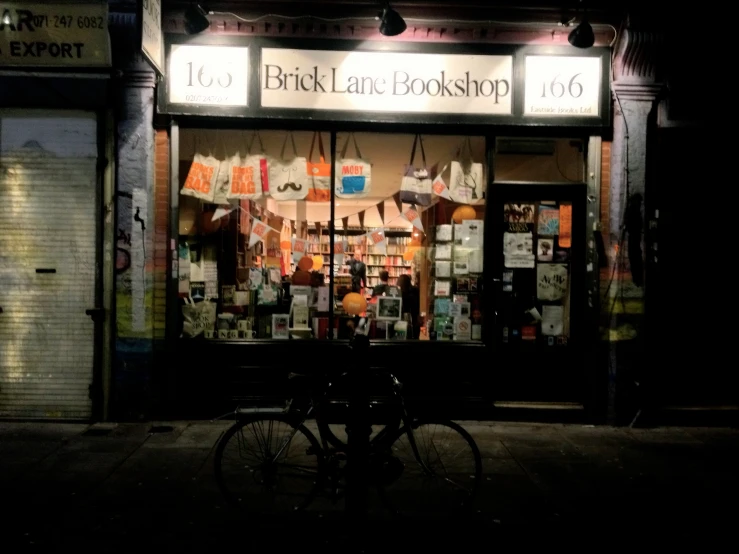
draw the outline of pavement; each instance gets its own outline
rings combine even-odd
[[[461,421],[479,446],[483,459],[483,482],[474,513],[461,521],[395,521],[378,512],[356,526],[347,521],[341,505],[274,521],[257,522],[232,511],[223,500],[213,477],[213,455],[217,441],[230,421],[173,421],[169,422],[75,424],[30,422],[26,423],[0,422],[0,490],[4,514],[0,522],[0,552],[58,552],[70,548],[77,552],[202,551],[209,547],[280,552],[336,548],[344,552],[384,552],[399,547],[430,546],[432,551],[447,550],[445,540],[456,550],[498,546],[505,540],[557,543],[569,548],[624,541],[636,548],[648,540],[685,546],[688,534],[700,539],[701,548],[733,535],[739,509],[739,428],[665,427],[642,429],[624,427]]]

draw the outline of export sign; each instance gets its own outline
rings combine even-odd
[[[110,42],[108,32],[108,2],[75,3],[69,4],[10,2],[0,2],[0,66],[69,67],[107,67],[111,66]]]

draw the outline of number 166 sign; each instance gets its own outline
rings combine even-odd
[[[524,116],[570,117],[599,117],[601,82],[601,61],[599,57],[541,56],[527,56],[525,67],[525,97]]]
[[[248,47],[172,45],[170,58],[169,85],[169,102],[178,104],[236,106],[247,106]]]

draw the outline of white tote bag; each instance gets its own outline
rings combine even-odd
[[[217,174],[213,203],[223,205],[228,204],[229,177],[230,169],[230,159],[218,160],[219,168]]]
[[[195,197],[205,202],[213,202],[215,194],[220,164],[218,160],[210,154],[206,156],[198,153],[196,149],[186,180],[181,190],[182,195]]]
[[[363,158],[355,137],[352,132],[347,138],[337,161],[335,170],[336,174],[335,191],[337,197],[344,198],[359,198],[367,196],[371,190],[371,164],[369,160]],[[347,158],[347,154],[350,138],[353,140],[355,151],[355,157],[351,157]]]
[[[259,199],[262,195],[262,184],[260,164],[263,157],[262,155],[252,155],[250,145],[245,145],[246,155],[242,157],[241,152],[231,156],[229,164],[229,184],[227,196],[230,199]]]
[[[469,137],[467,137],[460,147],[457,153],[457,159],[451,162],[449,190],[450,194],[452,200],[459,203],[468,204],[474,203],[483,198],[483,167],[482,163],[476,163],[472,161],[472,151]]]
[[[302,200],[306,198],[311,185],[307,170],[307,161],[305,157],[298,157],[293,134],[288,132],[282,147],[280,158],[271,160],[269,166],[269,185],[270,195],[277,201]],[[289,138],[291,142],[294,156],[286,158],[284,153]]]
[[[421,136],[417,134],[414,139],[410,157],[410,162],[405,165],[401,182],[400,193],[400,198],[401,202],[423,206],[429,206],[432,202],[432,188],[433,178],[432,171],[428,168],[423,143]],[[415,165],[416,146],[420,146],[422,161],[421,165]]]

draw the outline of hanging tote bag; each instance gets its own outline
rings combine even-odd
[[[182,195],[194,197],[206,202],[213,202],[220,165],[218,161],[211,153],[204,155],[200,153],[200,146],[196,140],[195,149],[195,153],[183,187],[181,190]]]
[[[241,156],[241,151],[230,158],[228,197],[230,199],[259,199],[262,195],[261,162],[264,156],[250,154],[250,146],[246,144],[246,156]]]
[[[258,131],[255,131],[251,141],[247,148],[250,153],[252,152],[252,148],[256,139],[259,144],[259,152],[253,155],[259,159],[260,177],[263,195],[265,196],[269,195],[269,163],[262,141],[261,136]]]
[[[371,164],[369,160],[363,158],[359,149],[355,136],[352,132],[347,138],[336,163],[336,173],[335,192],[338,197],[343,198],[360,198],[368,195],[371,190]],[[355,149],[356,157],[352,158],[346,158],[350,139],[352,139]]]
[[[457,160],[452,161],[450,165],[450,182],[449,186],[451,199],[459,203],[470,204],[482,199],[483,193],[483,167],[482,163],[476,163],[472,161],[472,151],[469,137],[465,138],[457,153]]]
[[[228,204],[229,175],[230,171],[230,157],[227,151],[227,146],[220,132],[217,136],[217,143],[221,148],[221,153],[216,151],[215,156],[218,161],[218,169],[214,194],[213,203],[223,205]]]
[[[302,200],[306,198],[310,185],[307,173],[307,158],[298,156],[292,132],[287,132],[282,148],[280,158],[271,160],[269,166],[269,188],[270,194],[274,199],[279,201]],[[289,138],[293,149],[293,156],[285,158],[285,150]]]
[[[320,132],[314,132],[307,163],[307,171],[310,184],[310,188],[306,197],[306,201],[319,202],[330,202],[330,178],[331,168],[330,164],[325,162],[325,156],[324,149]],[[319,161],[313,163],[313,153],[317,135],[318,139]]]
[[[421,136],[417,134],[414,139],[411,152],[410,163],[405,166],[400,191],[400,198],[401,202],[425,206],[429,206],[432,201],[432,179],[426,161],[425,152]],[[414,162],[417,146],[420,146],[422,161],[422,166],[415,166]]]

